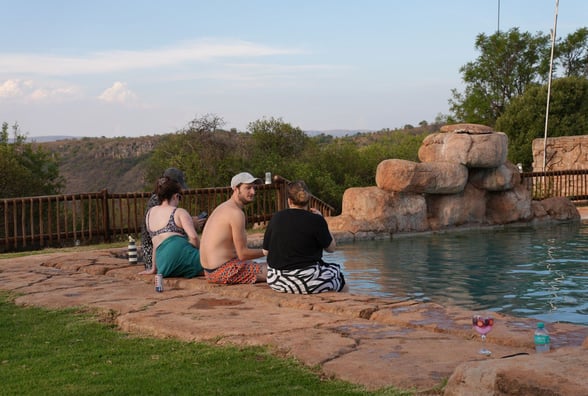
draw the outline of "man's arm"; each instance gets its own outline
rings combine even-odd
[[[262,249],[250,249],[247,245],[247,235],[245,225],[245,213],[241,210],[236,210],[236,214],[232,215],[230,223],[233,241],[236,253],[240,261],[241,260],[249,260],[258,258],[264,256]]]

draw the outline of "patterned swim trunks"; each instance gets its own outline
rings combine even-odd
[[[267,283],[274,290],[279,292],[299,294],[313,294],[331,291],[341,291],[345,285],[345,280],[339,264],[325,263],[324,262],[312,265],[303,269],[287,270],[280,270],[272,268],[268,266]]]
[[[213,270],[204,269],[205,277],[209,283],[224,284],[249,284],[257,282],[257,275],[263,272],[264,265],[265,264],[247,260],[240,261],[237,257],[235,257]]]

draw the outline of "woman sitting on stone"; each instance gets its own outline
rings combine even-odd
[[[263,246],[264,253],[267,257],[267,283],[274,290],[281,292],[301,294],[311,294],[332,291],[348,291],[344,277],[338,264],[324,262],[322,258],[323,251],[333,252],[336,244],[325,220],[320,212],[315,209],[309,209],[309,203],[311,195],[304,181],[297,181],[288,184],[288,202],[289,208],[276,213],[270,221],[264,235]]]
[[[158,197],[160,204],[149,209],[146,215],[146,228],[153,241],[153,265],[151,270],[141,272],[141,274],[161,274],[165,277],[180,277],[191,278],[204,273],[200,262],[199,241],[192,218],[186,210],[178,207],[182,197],[182,189],[179,183],[167,177],[162,177],[156,182],[155,191]]]

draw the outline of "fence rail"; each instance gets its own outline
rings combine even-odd
[[[531,191],[533,199],[538,200],[553,197],[567,197],[573,201],[584,201],[588,200],[588,170],[564,170],[560,171],[530,172],[522,172],[522,181],[527,187]]]
[[[0,252],[20,250],[29,250],[38,248],[113,241],[126,239],[127,235],[140,235],[147,203],[151,193],[147,192],[129,193],[110,193],[104,191],[93,193],[0,199]],[[588,170],[568,170],[564,171],[530,172],[522,173],[522,181],[532,193],[533,198],[537,200],[564,195],[574,201],[588,201]],[[288,180],[275,176],[272,183],[259,186],[254,203],[245,208],[248,225],[263,224],[270,220],[273,214],[287,206],[287,198],[286,187]],[[202,211],[212,212],[215,207],[230,197],[232,192],[230,186],[187,190],[183,195],[182,206],[194,215]],[[313,196],[311,206],[317,208],[326,216],[333,215],[334,208]]]
[[[140,236],[147,203],[151,193],[147,192],[129,193],[110,193],[105,189],[101,192],[76,194],[0,199],[0,252],[36,249],[46,247],[60,247],[82,244],[123,240],[129,235]],[[263,224],[270,220],[273,213],[287,207],[287,195],[286,188],[288,180],[276,175],[271,184],[260,185],[257,190],[255,202],[245,208],[248,225]],[[214,188],[192,189],[184,191],[181,206],[194,216],[201,211],[211,212],[215,207],[230,197],[232,191],[230,187],[215,187]],[[318,209],[326,216],[330,216],[335,209],[316,197],[312,197],[311,206]]]

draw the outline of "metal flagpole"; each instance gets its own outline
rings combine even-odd
[[[497,31],[499,34],[500,30],[500,0],[498,0],[498,4],[497,21]]]
[[[554,50],[555,44],[557,23],[558,11],[559,0],[556,0],[554,21],[554,25],[551,31],[551,36],[552,42],[551,49],[550,62],[550,66],[548,80],[547,100],[546,109],[545,121],[544,136],[544,143],[543,166],[543,171],[546,171],[546,154],[547,140],[548,122],[550,99],[551,85],[552,79]]]

